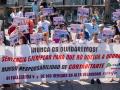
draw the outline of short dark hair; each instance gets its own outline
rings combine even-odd
[[[23,44],[27,44],[27,40],[25,36],[20,36],[22,37],[18,38],[23,40]]]
[[[24,9],[22,8],[24,7],[20,7],[20,10]]]

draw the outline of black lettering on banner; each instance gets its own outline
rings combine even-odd
[[[59,48],[57,47],[52,47],[52,52],[58,52]]]
[[[62,68],[60,69],[67,69],[67,65],[62,65]]]

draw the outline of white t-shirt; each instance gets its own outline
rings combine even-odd
[[[40,27],[42,28],[42,32],[49,32],[49,30],[50,22],[46,20],[43,21],[45,22],[40,22],[42,21],[38,22],[37,29]]]
[[[17,17],[24,17],[23,13],[24,12],[20,11],[17,13]]]
[[[87,42],[87,40],[85,39],[76,39],[76,42],[83,44],[86,44]]]
[[[10,15],[13,20],[17,15],[17,14],[12,12]]]

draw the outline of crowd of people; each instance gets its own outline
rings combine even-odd
[[[83,20],[82,19],[79,23],[78,21],[77,24],[79,27],[78,29],[74,30],[73,27],[65,22],[55,25],[54,24],[53,18],[56,17],[63,16],[53,7],[52,6],[52,2],[50,7],[54,8],[53,9],[53,13],[49,15],[44,15],[44,8],[48,8],[49,7],[46,2],[40,2],[39,6],[36,0],[32,5],[32,12],[34,12],[35,16],[35,18],[34,19],[30,17],[26,19],[24,24],[28,26],[28,28],[26,28],[28,31],[28,33],[24,33],[20,31],[20,27],[19,23],[17,26],[14,22],[14,19],[17,17],[24,17],[24,12],[25,12],[23,7],[20,7],[19,11],[17,13],[16,8],[13,8],[13,9],[10,15],[12,19],[11,24],[11,25],[8,29],[8,33],[9,37],[10,37],[17,33],[18,37],[18,42],[13,44],[10,44],[10,46],[13,46],[27,44],[36,44],[47,43],[45,44],[54,43],[77,43],[81,44],[100,43],[108,43],[106,44],[114,43],[119,44],[120,42],[120,20],[115,21],[114,25],[111,25],[107,31],[106,33],[105,31],[107,27],[104,23],[98,24],[98,18],[99,18],[96,12],[95,13],[91,18],[90,22],[83,22]],[[33,38],[30,37],[35,34],[39,34],[39,40],[34,42],[33,43]],[[90,84],[94,84],[94,79],[92,79]],[[96,80],[98,81],[96,82],[101,83],[99,79]],[[0,43],[1,45],[3,44],[0,39]]]

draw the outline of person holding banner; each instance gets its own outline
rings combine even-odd
[[[42,32],[44,36],[44,38],[47,44],[48,44],[49,38],[49,30],[50,22],[47,20],[45,20],[45,16],[41,15],[40,18],[40,20],[37,25],[37,29],[41,27],[42,28]]]

